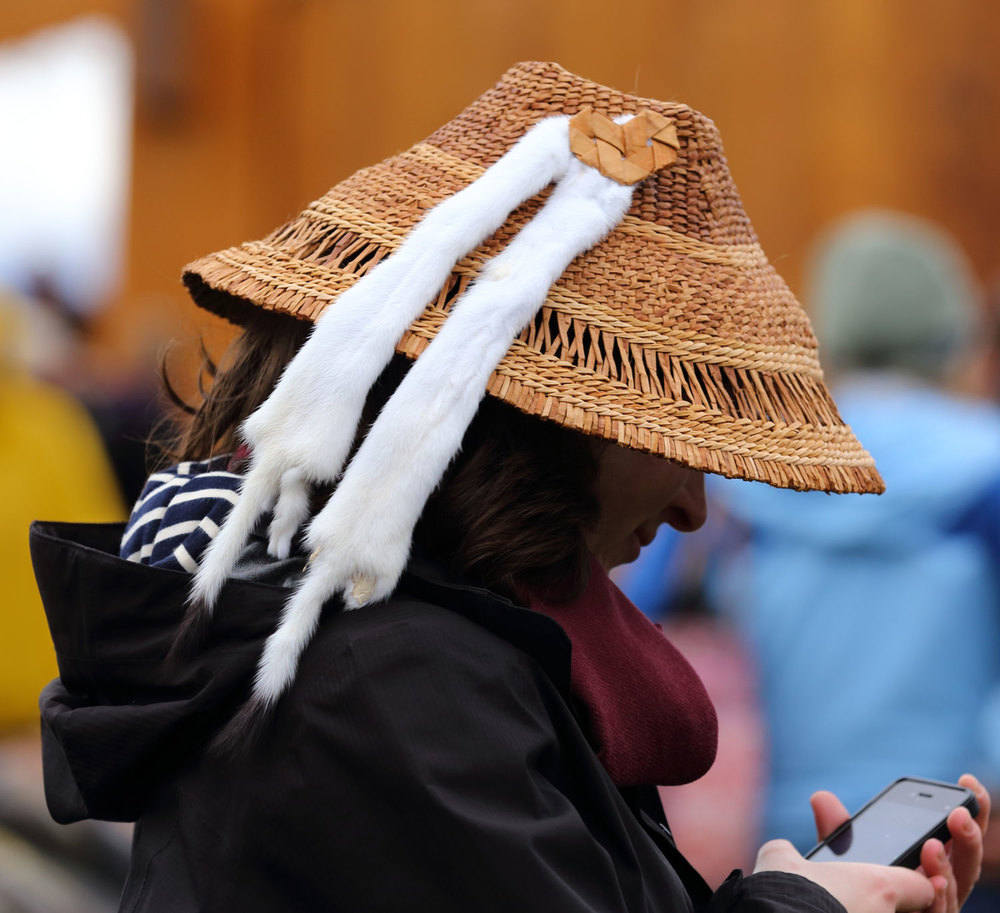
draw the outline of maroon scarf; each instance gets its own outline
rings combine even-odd
[[[690,782],[705,774],[715,759],[718,731],[715,709],[698,675],[662,632],[643,615],[614,584],[598,562],[593,559],[589,584],[582,595],[563,604],[531,598],[531,608],[556,620],[564,628],[572,644],[571,681],[574,695],[585,710],[590,738],[598,756],[614,782],[620,786],[644,784],[673,785]]]

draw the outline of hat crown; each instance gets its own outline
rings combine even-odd
[[[635,193],[632,215],[663,226],[693,239],[716,244],[755,244],[757,239],[728,171],[719,133],[711,119],[682,103],[633,96],[586,80],[551,62],[522,62],[509,69],[495,85],[425,141],[464,160],[488,167],[518,140],[528,126],[545,117],[562,114],[573,116],[588,106],[609,117],[625,114],[637,114],[645,108],[674,120],[680,142],[677,163],[658,178],[644,183]]]

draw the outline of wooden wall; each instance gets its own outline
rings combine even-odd
[[[550,59],[599,82],[653,96],[678,98],[711,115],[720,127],[737,184],[769,256],[797,289],[809,240],[827,221],[857,206],[893,206],[937,220],[960,237],[984,280],[1000,272],[997,244],[1000,215],[1000,56],[996,49],[1000,7],[989,0],[640,0],[619,4],[581,0],[35,0],[0,8],[0,40],[83,11],[102,11],[120,20],[135,37],[139,72],[128,273],[99,330],[100,350],[123,366],[148,357],[147,337],[168,333],[189,337],[208,326],[211,339],[222,340],[228,331],[188,306],[176,280],[182,264],[200,253],[263,234],[349,172],[421,139],[492,83],[509,64],[520,59]]]

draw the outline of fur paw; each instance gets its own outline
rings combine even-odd
[[[282,475],[279,493],[270,524],[268,553],[273,557],[284,560],[290,554],[291,544],[295,534],[307,519],[309,510],[310,486],[298,467],[293,467]]]
[[[338,493],[311,523],[307,535],[307,542],[313,554],[308,575],[325,598],[340,595],[348,609],[354,609],[385,599],[393,592],[409,558],[411,530],[391,514],[369,508],[362,498],[342,497],[351,493],[346,491]]]

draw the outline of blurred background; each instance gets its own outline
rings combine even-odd
[[[980,288],[981,344],[952,382],[978,397],[993,397],[998,389],[990,292],[1000,280],[1000,53],[1000,8],[990,0],[711,0],[638,0],[614,5],[591,0],[38,0],[0,2],[0,309],[3,390],[0,394],[0,479],[8,505],[2,531],[8,591],[0,653],[0,852],[0,910],[112,909],[128,831],[116,828],[75,831],[44,824],[34,743],[36,694],[55,671],[30,573],[25,538],[29,519],[123,519],[144,478],[143,440],[161,413],[156,377],[166,346],[180,386],[195,373],[200,339],[219,354],[232,328],[193,307],[178,284],[182,265],[203,253],[265,234],[350,172],[406,148],[449,119],[517,60],[552,60],[595,81],[638,94],[684,101],[717,121],[743,202],[773,263],[804,299],[810,245],[833,221],[854,210],[875,207],[916,215],[948,232],[964,250]],[[768,751],[758,718],[736,715],[732,724],[758,759]],[[733,653],[717,653],[722,638],[689,645],[735,669]],[[57,870],[83,880],[66,907]],[[756,809],[748,805],[744,832],[754,834]],[[737,761],[751,783],[758,767]],[[28,873],[49,872],[28,886]]]

